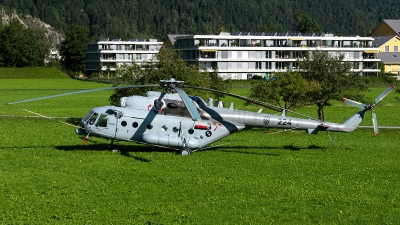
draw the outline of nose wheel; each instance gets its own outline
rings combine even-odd
[[[179,152],[182,156],[184,156],[192,154],[193,151],[188,147],[184,147],[180,149]]]

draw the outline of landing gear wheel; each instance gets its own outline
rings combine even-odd
[[[109,146],[109,149],[113,152],[119,152],[119,148],[115,146],[114,145],[112,140]]]
[[[192,150],[191,149],[187,147],[182,147],[184,148],[180,149],[179,153],[183,156],[189,155],[192,154]]]

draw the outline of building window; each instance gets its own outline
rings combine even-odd
[[[136,54],[136,60],[141,60],[141,54]]]
[[[398,46],[394,46],[394,52],[398,52]]]
[[[250,69],[249,68],[248,62],[242,62],[242,69],[246,70]]]
[[[357,70],[361,68],[358,67],[360,67],[360,63],[358,62],[354,62],[353,69]]]
[[[241,54],[242,52],[241,58],[244,59],[248,59],[249,58],[248,55],[248,51],[242,51]]]
[[[262,62],[255,62],[256,66],[256,69],[262,69]]]
[[[284,67],[284,66],[283,62],[275,62],[275,68],[278,69],[283,69]]]
[[[219,65],[220,69],[223,70],[227,70],[228,68],[228,63],[226,62],[220,62]]]
[[[389,52],[389,46],[385,46],[385,52]]]
[[[266,62],[266,69],[271,69],[272,68],[271,63],[272,62]]]
[[[220,51],[221,57],[223,59],[228,59],[228,51]]]
[[[266,51],[266,55],[265,58],[272,58],[272,52],[270,51]]]
[[[238,58],[238,54],[237,51],[232,51],[231,54],[232,54],[231,57],[233,59],[237,59]]]

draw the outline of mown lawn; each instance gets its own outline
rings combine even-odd
[[[63,97],[11,106],[7,102],[53,94],[79,89],[102,87],[110,85],[65,79],[3,79],[0,83],[0,120],[1,124],[0,171],[0,223],[9,224],[240,224],[400,224],[400,200],[399,129],[380,129],[380,137],[374,137],[372,129],[360,129],[348,134],[341,133],[336,135],[336,145],[332,146],[326,133],[311,135],[299,131],[276,133],[280,130],[272,130],[268,136],[263,129],[253,128],[232,135],[216,143],[217,147],[195,153],[187,158],[167,149],[129,143],[120,143],[123,151],[116,153],[108,151],[108,141],[103,139],[93,139],[89,146],[83,145],[80,138],[74,133],[75,128],[58,121],[76,122],[77,119],[52,119],[16,117],[21,115],[32,116],[25,109],[48,116],[82,117],[93,107],[108,104],[109,91]],[[398,115],[400,104],[395,98],[398,94],[390,93],[376,109],[379,125],[400,126]],[[341,123],[358,110],[339,102],[333,102],[332,106],[326,108],[326,120]],[[372,99],[386,88],[378,87],[367,93]],[[257,106],[244,106],[237,100],[234,108],[258,110]],[[299,110],[315,117],[316,107],[308,107]],[[362,124],[369,127],[372,123],[369,115]],[[224,102],[230,102],[231,98],[226,98]]]

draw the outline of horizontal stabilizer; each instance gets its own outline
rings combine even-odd
[[[326,126],[320,125],[316,128],[314,129],[307,129],[307,133],[310,134],[316,134],[320,131],[325,131],[330,127]]]

